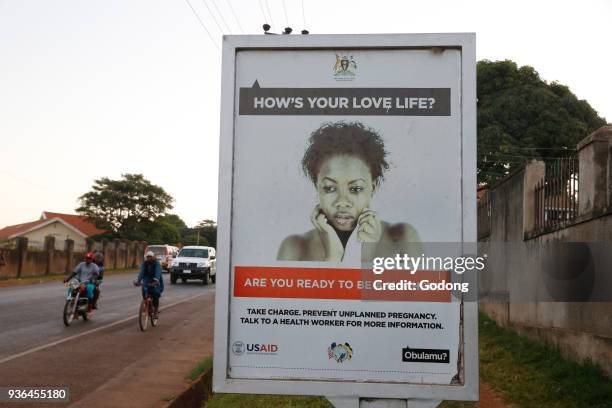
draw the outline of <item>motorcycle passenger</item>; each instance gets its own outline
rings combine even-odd
[[[142,296],[144,300],[150,292],[152,295],[152,301],[155,309],[153,317],[158,318],[159,303],[159,299],[164,289],[161,265],[152,251],[148,251],[146,254],[146,259],[142,264],[137,279],[134,283],[136,285],[142,284]],[[155,284],[157,280],[157,286],[147,286],[150,284]]]
[[[97,304],[100,294],[100,287],[103,281],[104,267],[104,254],[101,252],[96,252],[94,255],[94,262],[98,267],[99,273],[96,286],[94,290],[93,305],[93,309],[97,309]]]
[[[86,284],[86,290],[88,301],[88,312],[91,312],[93,304],[94,290],[99,274],[99,267],[93,262],[94,258],[93,253],[89,252],[85,256],[84,261],[78,264],[70,276],[64,279],[64,284],[74,277],[75,277],[81,282]]]

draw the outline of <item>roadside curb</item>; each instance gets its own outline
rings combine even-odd
[[[194,408],[201,407],[203,402],[209,399],[212,395],[212,367],[209,367],[181,393],[166,406],[166,408]]]

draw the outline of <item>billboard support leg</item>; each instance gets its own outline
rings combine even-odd
[[[357,397],[327,397],[328,401],[336,408],[437,408],[442,401],[436,400],[416,400],[388,399],[372,399],[368,398],[360,399]]]
[[[407,403],[407,407],[410,408],[434,408],[438,407],[441,403],[443,401],[437,400],[408,400]]]

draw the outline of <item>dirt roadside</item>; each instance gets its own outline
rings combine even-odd
[[[481,379],[480,382],[480,401],[475,405],[479,408],[512,408],[512,405],[507,404],[495,390],[488,384]]]
[[[202,296],[162,311],[159,326],[143,333],[139,330],[135,319],[100,332],[82,337],[8,362],[0,365],[0,384],[8,386],[65,386],[69,388],[71,407],[122,407],[138,408],[164,407],[168,402],[163,400],[182,392],[189,383],[185,377],[199,360],[213,353],[213,340],[214,293],[208,292]],[[55,407],[69,405],[51,404]]]

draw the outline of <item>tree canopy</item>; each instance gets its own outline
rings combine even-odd
[[[516,63],[508,60],[495,62],[484,60],[477,63],[477,118],[478,150],[477,156],[478,182],[487,183],[505,175],[531,158],[538,158],[549,160],[573,154],[578,142],[592,132],[607,123],[585,100],[580,100],[565,86],[555,82],[549,83],[541,79],[535,69],[529,66],[518,67]]]
[[[91,190],[79,197],[80,205],[76,211],[92,220],[98,228],[108,230],[115,236],[123,238],[153,242],[157,239],[168,242],[176,241],[179,236],[178,230],[172,223],[162,218],[172,206],[173,198],[161,187],[153,184],[141,174],[123,174],[121,179],[115,180],[105,177],[95,180]]]

